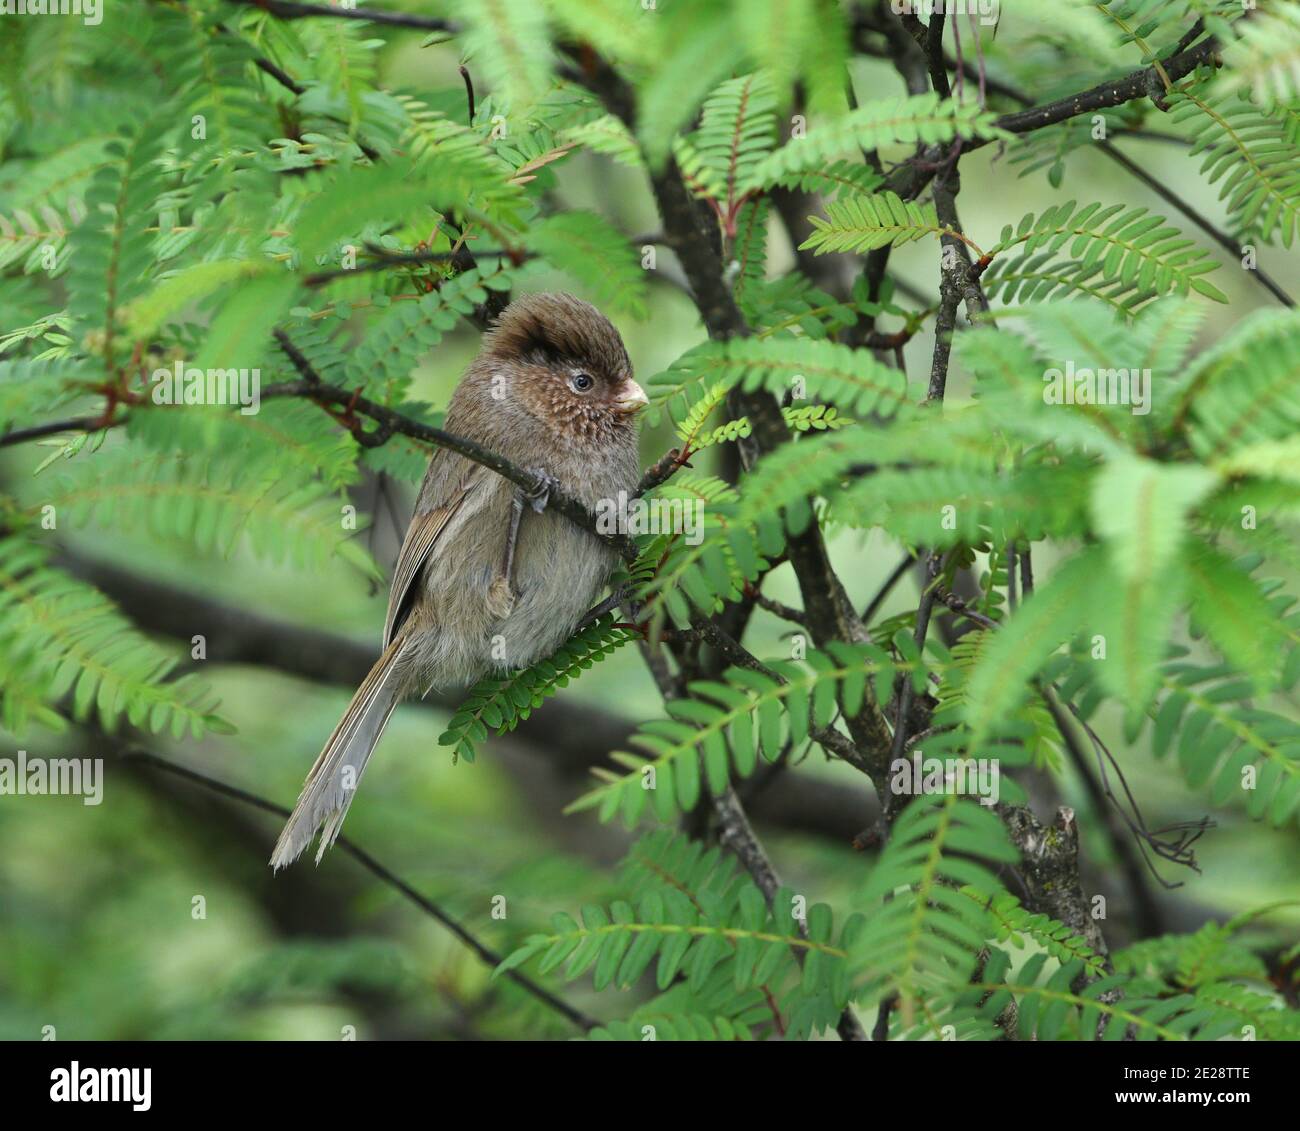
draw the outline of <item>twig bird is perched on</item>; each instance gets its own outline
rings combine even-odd
[[[312,768],[270,860],[276,870],[296,859],[321,829],[317,862],[336,837],[368,760],[395,706],[409,694],[470,683],[489,671],[525,667],[554,650],[571,634],[604,586],[617,556],[608,545],[559,515],[544,511],[545,496],[530,499],[506,478],[449,450],[434,453],[394,570],[381,653]],[[445,427],[536,473],[594,511],[601,500],[633,492],[638,481],[636,413],[646,404],[618,330],[592,306],[564,293],[521,297],[505,310],[452,395]]]

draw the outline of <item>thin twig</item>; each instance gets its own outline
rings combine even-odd
[[[1163,200],[1178,210],[1217,243],[1234,256],[1241,256],[1240,243],[1191,204],[1116,148],[1111,141],[1101,140],[1098,144],[1099,150]],[[1296,302],[1274,279],[1257,266],[1251,273],[1259,283],[1284,305],[1294,307]],[[1189,144],[1184,138],[1134,129],[1115,131],[1114,136],[1160,141],[1185,145]],[[1032,106],[1032,99],[1022,91],[1008,84],[1000,84],[999,93],[1025,106]],[[1197,37],[1190,32],[1184,38],[1190,41],[1173,53],[1178,54]],[[947,64],[951,67],[956,64],[950,60]]]
[[[459,72],[463,79],[467,96],[467,112],[468,124],[473,127],[476,110],[475,92],[471,75],[467,66],[461,64],[459,68]]]
[[[11,446],[66,432],[93,432],[125,422],[121,417],[105,425],[102,415],[79,417],[44,423],[26,428],[13,430],[0,435],[0,447]]]
[[[1138,98],[1161,93],[1157,75],[1153,67],[1144,67],[1122,78],[1095,86],[1062,99],[998,117],[994,124],[999,128],[1016,134],[1029,132],[1099,110],[1121,105]],[[1170,80],[1177,80],[1193,72],[1198,67],[1213,60],[1219,49],[1217,38],[1211,37],[1192,48],[1171,57],[1161,65]],[[968,142],[967,151],[989,144],[989,139],[977,139]]]
[[[296,95],[302,95],[306,89],[278,66],[265,57],[257,57],[253,61],[258,68]]]
[[[807,627],[807,617],[803,611],[775,600],[762,594],[758,589],[751,586],[749,594],[756,605],[779,618],[803,627]]]
[[[304,277],[303,284],[312,287],[320,286],[336,279],[395,267],[460,261],[466,249],[464,245],[452,250],[439,251],[395,252],[367,243],[366,250],[373,258],[368,262],[349,268],[340,268],[314,273]],[[477,258],[508,258],[516,265],[535,257],[535,253],[514,249],[474,249],[472,254]]]
[[[674,447],[662,456],[649,468],[644,473],[637,487],[637,496],[642,495],[665,482],[682,467],[691,467],[689,460],[692,454],[689,450],[685,451]]]
[[[583,528],[613,547],[627,560],[636,560],[636,544],[625,535],[605,532],[596,516],[581,503],[560,489],[474,441],[415,420],[348,390],[325,384],[306,358],[281,328],[273,335],[302,377],[303,381],[275,384],[262,389],[262,400],[285,396],[306,398],[320,403],[346,406],[347,412],[340,420],[363,446],[378,446],[397,433],[445,448],[494,471],[533,494],[549,489],[546,506]],[[372,433],[364,431],[354,417],[359,411],[378,425]]]
[[[441,924],[489,967],[495,969],[504,959],[435,903],[423,895],[345,835],[340,835],[334,844],[358,862],[369,872]],[[144,764],[199,785],[208,790],[272,814],[287,818],[291,811],[266,799],[145,751],[124,746],[121,757]],[[586,1032],[598,1027],[599,1022],[587,1016],[517,970],[508,970],[505,975],[539,1000]]]
[[[1145,823],[1135,805],[1133,818],[1123,809],[1106,781],[1100,750],[1094,747],[1102,777],[1101,781],[1094,775],[1052,688],[1040,687],[1040,696],[1052,717],[1076,771],[1083,783],[1094,811],[1105,827],[1120,863],[1144,936],[1158,935],[1162,930],[1160,912],[1133,851],[1134,843],[1138,846],[1141,861],[1161,886],[1168,890],[1180,887],[1181,883],[1166,881],[1156,870],[1146,851],[1147,844],[1161,857],[1199,870],[1190,846],[1204,830],[1204,824],[1189,841],[1183,837],[1173,848],[1146,829]],[[1122,819],[1130,835],[1115,824],[1116,815]]]
[[[897,583],[907,572],[916,559],[914,552],[908,551],[887,577],[861,615],[861,619],[864,625],[870,625]]]

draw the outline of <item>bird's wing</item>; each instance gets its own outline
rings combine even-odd
[[[413,517],[398,556],[391,585],[383,639],[385,648],[391,643],[408,611],[412,600],[412,586],[435,544],[470,494],[480,483],[484,469],[476,464],[455,487],[443,504]]]

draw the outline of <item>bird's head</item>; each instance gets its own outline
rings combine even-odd
[[[542,427],[578,440],[595,440],[635,429],[636,415],[647,403],[646,395],[633,378],[630,360],[618,329],[592,305],[565,293],[543,293],[519,297],[502,313],[495,327],[486,335],[480,360],[495,400],[508,401]]]

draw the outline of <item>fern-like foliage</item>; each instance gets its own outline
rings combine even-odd
[[[611,618],[606,617],[579,631],[547,659],[504,678],[490,677],[479,682],[468,694],[439,739],[439,745],[452,747],[453,760],[475,761],[475,743],[485,740],[490,729],[499,735],[511,731],[547,698],[556,694],[582,671],[589,668],[636,637],[629,630],[615,626]]]
[[[456,0],[456,15],[465,25],[464,50],[500,92],[507,106],[515,113],[524,113],[543,95],[550,80],[552,47],[543,6],[523,0],[492,0],[488,3],[475,3],[468,0]]]
[[[690,1040],[721,1041],[754,1040],[753,1032],[749,1025],[726,1018],[695,1014],[661,1014],[643,1009],[631,1020],[613,1022],[604,1026],[599,1026],[589,1034],[589,1039],[634,1041],[655,1040]]]
[[[773,662],[768,673],[733,667],[719,680],[694,682],[688,687],[691,697],[666,702],[669,718],[645,723],[630,741],[642,753],[614,752],[610,758],[627,772],[595,771],[606,782],[571,804],[571,812],[595,807],[604,821],[619,813],[630,825],[650,807],[662,821],[680,811],[689,812],[699,801],[703,783],[714,793],[724,790],[733,771],[740,779],[754,774],[761,754],[771,762],[789,745],[797,746],[831,724],[840,709],[850,716],[860,711],[870,679],[875,682],[878,696],[885,698],[897,672],[906,672],[922,688],[926,677],[923,663],[900,663],[877,646],[834,644],[810,654],[806,666],[788,662]]]
[[[866,252],[876,248],[897,246],[931,235],[939,235],[948,230],[938,222],[933,205],[902,201],[895,193],[885,192],[879,194],[849,196],[828,205],[826,219],[814,216],[810,218],[814,231],[800,247],[822,254],[832,252]]]
[[[1249,318],[1194,361],[1187,374],[1176,412],[1191,416],[1189,439],[1197,455],[1208,461],[1225,460],[1239,473],[1269,475],[1268,453],[1293,438],[1299,418],[1294,398],[1288,392],[1284,374],[1294,371],[1300,344],[1300,320],[1293,315],[1262,312]],[[1285,461],[1279,461],[1279,470],[1285,470]]]
[[[833,431],[853,425],[856,421],[843,415],[832,405],[817,404],[803,407],[788,407],[783,409],[783,416],[788,427],[793,431],[799,432],[814,431]]]
[[[161,151],[160,139],[148,121],[108,143],[108,162],[96,175],[85,195],[85,217],[74,232],[68,278],[69,308],[87,352],[101,357],[111,372],[123,347],[119,335],[119,309],[140,289],[153,260],[147,240],[142,238],[160,187],[155,163]]]
[[[126,426],[128,436],[161,457],[175,456],[178,451],[203,454],[213,469],[236,465],[238,479],[276,484],[280,490],[296,484],[309,491],[324,488],[339,490],[357,481],[356,444],[317,406],[291,401],[271,401],[252,414],[182,406],[153,407],[133,413]],[[232,462],[228,453],[237,453]]]
[[[643,592],[652,602],[652,615],[658,625],[666,614],[679,626],[687,628],[696,614],[712,615],[723,602],[736,600],[742,595],[744,582],[754,580],[784,545],[787,531],[801,532],[813,518],[809,500],[859,459],[860,448],[853,441],[858,429],[851,427],[835,433],[825,433],[800,440],[814,449],[800,453],[790,444],[768,458],[740,495],[719,495],[706,510],[700,539],[670,538],[666,545],[652,545],[645,554],[654,554],[658,565]]]
[[[882,178],[867,165],[848,161],[834,161],[821,167],[797,171],[780,178],[776,183],[779,187],[819,193],[831,197],[841,194],[871,194],[882,184]]]
[[[957,138],[995,138],[1002,134],[993,124],[995,115],[981,110],[975,103],[960,104],[953,100],[940,101],[934,93],[892,100],[884,99],[870,102],[798,137],[793,138],[761,161],[753,169],[747,187],[763,187],[778,183],[789,177],[808,173],[860,149],[879,149],[889,145],[948,142]]]
[[[993,636],[989,631],[972,631],[961,637],[949,651],[942,669],[942,683],[933,691],[938,701],[933,716],[934,723],[939,726],[960,723],[972,706],[967,687],[971,674],[981,666],[984,651]],[[1033,764],[1044,768],[1059,769],[1061,762],[1061,738],[1049,712],[1040,697],[1033,696],[997,724],[998,733],[1009,736],[1015,734],[1024,757]]]
[[[683,355],[667,370],[650,379],[649,388],[654,406],[662,405],[677,396],[688,404],[695,404],[697,387],[710,398],[723,386],[751,391],[760,389],[799,400],[815,397],[862,416],[871,414],[894,415],[906,404],[906,376],[861,351],[829,341],[807,342],[775,338],[706,343]]]
[[[1211,922],[1187,935],[1168,935],[1137,941],[1114,955],[1116,970],[1149,978],[1161,978],[1178,987],[1194,989],[1213,983],[1236,979],[1267,983],[1269,976],[1267,966],[1241,935],[1244,928],[1269,912],[1294,905],[1279,903],[1241,914],[1223,923]]]
[[[640,317],[644,317],[647,292],[647,275],[640,262],[640,251],[607,221],[595,213],[565,212],[538,222],[531,229],[528,240],[530,249],[542,255],[551,263],[580,281],[603,307]]]
[[[320,566],[335,554],[369,576],[378,576],[377,568],[357,537],[350,506],[325,484],[295,476],[267,480],[256,467],[173,452],[142,457],[127,448],[116,448],[100,453],[97,460],[71,464],[48,490],[45,502],[76,528],[94,518],[98,523],[121,530],[137,529],[163,539],[182,538],[203,552],[229,556],[244,544],[269,561],[290,563],[300,568]]]
[[[1120,131],[1139,126],[1143,117],[1141,110],[1131,104],[1102,111],[1093,116],[1070,119],[1024,136],[1021,143],[1009,156],[1009,162],[1018,168],[1020,176],[1024,177],[1045,169],[1049,185],[1058,189],[1064,182],[1067,158],[1076,152],[1085,151],[1102,137],[1110,138]]]
[[[1225,58],[1233,68],[1230,84],[1249,86],[1257,103],[1265,106],[1300,101],[1300,7],[1291,0],[1281,0],[1254,14],[1252,19],[1239,21],[1233,26],[1238,38],[1226,48]]]
[[[178,158],[185,163],[187,178],[202,199],[230,186],[235,171],[247,164],[273,132],[273,118],[249,78],[256,54],[251,44],[222,27],[219,13],[192,6],[183,9],[168,26],[185,35],[186,47],[177,53],[180,64],[176,77],[188,110]]]
[[[173,677],[180,659],[178,651],[164,649],[136,631],[105,596],[50,565],[47,551],[35,541],[12,534],[0,541],[0,656],[5,660],[5,681],[0,696],[0,723],[16,734],[33,722],[58,731],[67,725],[56,709],[66,697],[73,717],[82,721],[94,715],[105,729],[116,730],[122,720],[155,733],[169,731],[177,739],[187,735],[198,738],[208,731],[229,733],[232,727],[215,713],[219,702],[196,675]]]
[[[1032,956],[1018,969],[1013,968],[1011,957],[1001,950],[992,951],[976,982],[958,996],[951,1021],[975,1015],[991,1027],[1007,1025],[1013,1013],[1019,1039],[1124,1041],[1128,1039],[1168,1041],[1242,1039],[1294,1040],[1297,1030],[1295,1012],[1287,1010],[1276,996],[1232,982],[1207,979],[1188,986],[1134,973],[1151,949],[1117,955],[1118,972],[1087,982],[1087,969],[1081,959],[1054,963],[1045,953]],[[1166,940],[1152,940],[1158,949]]]
[[[658,995],[626,1021],[595,1037],[673,1039],[680,1033],[724,1032],[744,1040],[759,1024],[793,1038],[828,1026],[848,1001],[846,949],[854,940],[862,922],[854,915],[836,933],[830,907],[814,903],[801,918],[793,913],[800,903],[790,891],[778,891],[769,905],[751,879],[738,873],[735,861],[672,832],[659,831],[637,841],[626,864],[631,899],[583,907],[580,920],[562,911],[553,916],[551,932],[532,935],[497,968],[498,974],[536,959],[539,974],[561,969],[569,981],[590,972],[594,988],[631,987],[653,968]]]
[[[1296,170],[1292,146],[1285,140],[1283,124],[1262,112],[1245,93],[1219,97],[1202,95],[1192,88],[1171,97],[1171,118],[1193,138],[1192,155],[1204,155],[1200,170],[1211,184],[1218,184],[1236,228],[1245,235],[1268,241],[1276,237],[1289,249],[1300,224],[1300,171]]]
[[[1074,264],[1069,277],[1084,283],[1122,284],[1145,292],[1187,294],[1190,290],[1224,303],[1227,297],[1202,277],[1220,266],[1203,250],[1148,209],[1094,203],[1078,208],[1074,200],[1036,214],[1027,214],[1015,228],[1005,227],[998,243],[987,251],[992,258],[1023,245],[1025,255],[1046,250],[1058,255],[1064,250]]]
[[[977,804],[952,795],[915,797],[897,819],[861,897],[872,911],[854,942],[849,962],[855,989],[869,999],[896,995],[903,1024],[909,1027],[927,1008],[926,998],[938,985],[963,983],[973,973],[980,950],[997,929],[983,902],[1002,890],[987,863],[1011,863],[1019,859],[996,815]],[[972,888],[979,894],[975,899],[964,889]]]
[[[1085,968],[1078,961],[1055,967],[1044,953],[1032,957],[1017,971],[1011,969],[1011,958],[1001,951],[993,951],[976,984],[962,994],[957,1004],[966,1006],[990,1024],[996,1024],[1010,1005],[1015,1007],[1016,1031],[1021,1040],[1124,1040],[1131,1031],[1137,1040],[1189,1040],[1201,1021],[1192,996],[1183,994],[1168,997],[1140,996],[1124,978],[1112,976],[1079,986]],[[1218,1027],[1203,1035],[1210,1040],[1224,1034]]]
[[[735,421],[709,432],[705,427],[707,421],[724,403],[730,391],[730,382],[719,381],[706,388],[701,396],[683,412],[680,399],[669,403],[669,413],[678,412],[679,418],[674,420],[674,429],[681,444],[681,449],[687,452],[707,447],[724,439],[736,438],[732,435],[723,435],[725,428],[736,428],[736,435],[741,435],[742,421]],[[749,424],[745,420],[744,429]]]
[[[82,395],[77,388],[77,380],[91,381],[97,372],[91,365],[66,362],[59,358],[28,358],[0,360],[0,418],[7,428],[24,425],[51,411],[65,410]],[[42,327],[35,327],[36,333],[43,333]],[[23,340],[29,340],[24,327]]]
[[[1120,314],[1127,315],[1158,297],[1156,290],[1140,288],[1136,280],[1127,281],[1121,277],[1109,280],[1103,278],[1100,267],[1085,268],[1081,261],[1074,259],[1059,260],[1052,250],[1032,254],[1002,255],[992,262],[981,279],[987,298],[1011,307],[1018,301],[1025,303],[1045,302],[1068,297],[1087,297],[1107,305]]]
[[[733,217],[742,200],[754,184],[754,170],[772,149],[776,134],[775,95],[768,77],[762,72],[727,81],[717,88],[703,104],[699,129],[676,144],[675,156],[683,173],[696,192],[712,201],[723,217]]]
[[[1065,925],[1045,915],[1026,911],[1016,897],[1007,892],[997,892],[984,905],[996,927],[996,941],[1000,944],[1011,943],[1015,949],[1023,949],[1028,945],[1038,946],[1063,966],[1078,963],[1091,979],[1101,978],[1105,970],[1105,960],[1088,946],[1078,934]],[[966,888],[964,893],[976,900],[985,899],[976,889]]]
[[[35,212],[16,207],[9,217],[0,213],[0,271],[20,262],[24,273],[31,274],[38,270],[60,275],[67,267],[67,242],[70,231],[84,219],[83,205],[75,198],[68,203],[66,219],[53,205],[44,202],[35,206]]]
[[[583,147],[593,152],[607,156],[620,165],[632,168],[641,168],[642,158],[636,140],[621,121],[612,115],[604,115],[567,129],[563,134],[563,139],[566,143]]]
[[[1197,20],[1226,40],[1234,36],[1232,20],[1241,13],[1238,6],[1226,0],[1175,0],[1165,3],[1154,0],[1098,0],[1092,5],[1112,29],[1115,41],[1121,45],[1133,44],[1141,49],[1143,63],[1159,56],[1181,36],[1188,21]]]
[[[1282,713],[1250,704],[1251,686],[1227,666],[1197,664],[1176,659],[1165,666],[1160,677],[1165,692],[1151,725],[1152,751],[1159,758],[1173,751],[1190,786],[1207,789],[1215,804],[1243,801],[1251,816],[1280,824],[1292,818],[1300,804],[1300,730]]]
[[[359,348],[348,353],[340,375],[347,387],[362,387],[387,403],[397,403],[403,400],[409,387],[409,376],[419,359],[439,344],[446,334],[487,299],[489,291],[509,290],[515,276],[508,267],[498,265],[471,269],[439,283],[436,289],[421,297],[399,301],[380,300],[375,303],[384,311],[374,319],[366,340]]]
[[[355,135],[369,116],[367,103],[374,98],[377,77],[376,51],[383,41],[366,36],[366,29],[359,24],[328,20],[304,24],[300,32],[303,51],[311,60],[317,78],[329,93],[334,113],[340,121],[346,122],[350,132]]]
[[[716,384],[691,406],[683,418],[675,423],[675,430],[684,452],[695,452],[718,444],[746,438],[752,434],[752,425],[747,417],[740,417],[711,428],[706,428],[706,422],[723,403],[729,391],[728,383],[724,381]],[[786,424],[793,432],[832,431],[852,425],[856,421],[840,414],[833,405],[816,404],[802,407],[784,407],[782,413]],[[677,402],[669,402],[671,411]]]
[[[640,977],[657,957],[656,982],[661,988],[669,984],[686,963],[687,978],[699,983],[727,953],[727,943],[735,942],[738,948],[748,945],[754,951],[748,962],[751,978],[760,981],[788,958],[790,947],[832,959],[845,957],[842,951],[820,938],[801,939],[793,918],[784,934],[769,929],[769,915],[761,894],[754,888],[745,888],[738,911],[740,920],[753,925],[734,927],[718,926],[703,920],[688,900],[666,901],[652,892],[637,907],[617,902],[607,910],[592,906],[584,909],[581,924],[568,915],[556,915],[551,934],[535,936],[498,968],[505,971],[541,953],[539,968],[543,973],[564,963],[566,978],[577,978],[593,966],[593,984],[597,990],[613,985],[624,989]],[[777,957],[763,963],[763,953]],[[742,989],[753,982],[738,979]]]

